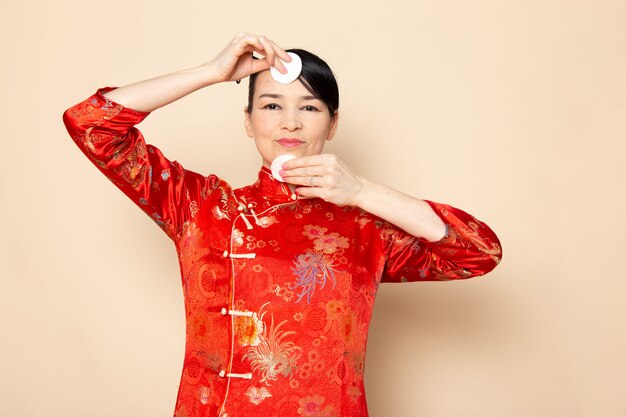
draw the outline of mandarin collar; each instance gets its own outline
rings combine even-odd
[[[261,197],[273,204],[292,202],[297,199],[296,193],[292,192],[287,184],[274,178],[269,168],[262,166],[258,174],[258,180],[250,187]]]

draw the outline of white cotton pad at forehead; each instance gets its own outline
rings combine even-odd
[[[288,55],[292,58],[292,62],[286,62],[282,60],[281,61],[287,70],[287,73],[285,74],[280,73],[274,66],[270,68],[271,75],[275,81],[284,84],[288,84],[296,80],[299,76],[301,72],[302,68],[302,62],[300,57],[296,54],[292,52],[288,52]]]
[[[282,165],[289,160],[297,158],[293,155],[289,154],[282,154],[277,157],[272,161],[271,166],[271,171],[274,178],[279,181],[284,182],[284,180],[280,174],[280,170],[282,169]]]

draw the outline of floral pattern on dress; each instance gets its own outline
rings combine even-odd
[[[261,341],[260,336],[264,329],[263,321],[258,317],[256,313],[253,313],[251,317],[245,316],[238,316],[234,317],[234,328],[241,346],[257,346]]]
[[[314,240],[314,250],[324,252],[322,253],[331,254],[336,253],[338,249],[344,249],[349,247],[349,244],[347,238],[340,236],[338,233],[334,232],[320,237]]]
[[[328,229],[324,227],[312,225],[305,225],[303,228],[303,234],[313,241],[314,245],[314,250],[328,254],[333,254],[339,249],[345,249],[349,247],[348,239],[340,235],[336,232],[327,233]]]
[[[207,254],[210,251],[198,243],[204,239],[204,232],[193,222],[185,224],[184,231],[181,236],[178,247],[178,256],[181,264],[186,265],[192,265],[197,259],[201,258]],[[187,275],[183,277],[183,288],[187,294],[189,276]]]
[[[283,285],[273,284],[270,290],[270,292],[281,298],[287,302],[292,301],[295,297],[294,292],[290,289],[291,283],[288,282]]]
[[[299,400],[298,414],[303,417],[336,417],[337,415],[333,406],[331,405],[324,405],[325,399],[322,395],[315,395],[304,397]]]
[[[305,296],[309,305],[318,285],[322,290],[330,280],[333,289],[336,285],[335,272],[335,261],[331,256],[310,250],[307,250],[304,254],[298,255],[292,268],[293,273],[296,278],[296,283],[290,288],[293,290],[301,290],[296,302],[301,301]]]
[[[259,387],[261,388],[250,386],[246,392],[246,396],[248,396],[250,402],[256,405],[260,404],[265,399],[272,396],[266,387]]]
[[[261,377],[260,382],[264,382],[269,386],[269,381],[275,380],[281,375],[285,377],[291,377],[297,361],[301,357],[302,348],[296,345],[292,340],[284,340],[297,332],[281,329],[288,323],[287,319],[275,325],[274,314],[270,314],[270,326],[264,325],[262,333],[258,335],[259,342],[255,345],[250,347],[250,350],[243,356],[242,360],[249,360],[252,370],[260,374]],[[258,311],[261,322],[267,314],[262,310],[268,303],[267,303]]]
[[[255,221],[256,224],[261,227],[266,228],[271,226],[274,224],[278,223],[277,217],[273,216],[265,216],[267,217],[262,217]]]
[[[233,247],[235,248],[243,246],[244,240],[243,238],[244,236],[243,232],[236,228],[234,228],[232,234],[232,239]]]
[[[301,301],[306,295],[307,303],[310,304],[317,288],[323,289],[329,281],[332,283],[332,290],[336,285],[336,275],[337,267],[341,262],[342,256],[337,256],[345,249],[349,248],[349,244],[348,239],[340,235],[336,232],[327,233],[328,229],[324,227],[309,224],[304,226],[302,234],[312,240],[314,245],[313,249],[308,249],[305,253],[298,255],[292,268],[293,273],[296,278],[296,282],[290,289],[299,291],[297,302]]]

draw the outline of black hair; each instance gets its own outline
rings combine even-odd
[[[288,49],[287,52],[292,52],[298,55],[302,61],[302,71],[298,78],[309,92],[318,99],[325,103],[329,110],[331,117],[334,117],[336,111],[339,107],[339,94],[337,82],[334,74],[327,63],[316,55],[303,49]],[[252,112],[253,98],[255,89],[256,79],[259,73],[256,73],[249,76],[248,107],[248,113]]]

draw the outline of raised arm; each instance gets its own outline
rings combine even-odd
[[[107,98],[126,107],[143,112],[150,112],[175,101],[197,90],[216,83],[239,80],[259,71],[267,69],[272,65],[277,67],[281,72],[285,72],[284,67],[278,57],[286,61],[292,60],[285,51],[273,42],[262,36],[245,33],[240,33],[213,59],[199,66],[175,72],[135,83],[113,90],[105,94]],[[252,59],[253,51],[263,55],[263,59]]]
[[[176,100],[198,89],[215,83],[239,79],[268,67],[277,55],[283,58],[284,51],[263,37],[247,34],[240,34],[233,39],[214,59],[195,68],[180,71],[114,89],[110,88],[100,89],[90,97],[66,110],[63,116],[64,122],[71,137],[85,155],[93,162],[96,167],[142,209],[174,239],[178,237],[187,222],[193,217],[202,201],[219,185],[216,176],[206,177],[184,169],[180,164],[165,157],[157,147],[146,144],[143,135],[135,126],[148,116],[150,112]],[[253,60],[252,55],[255,51],[265,55],[265,59]]]

